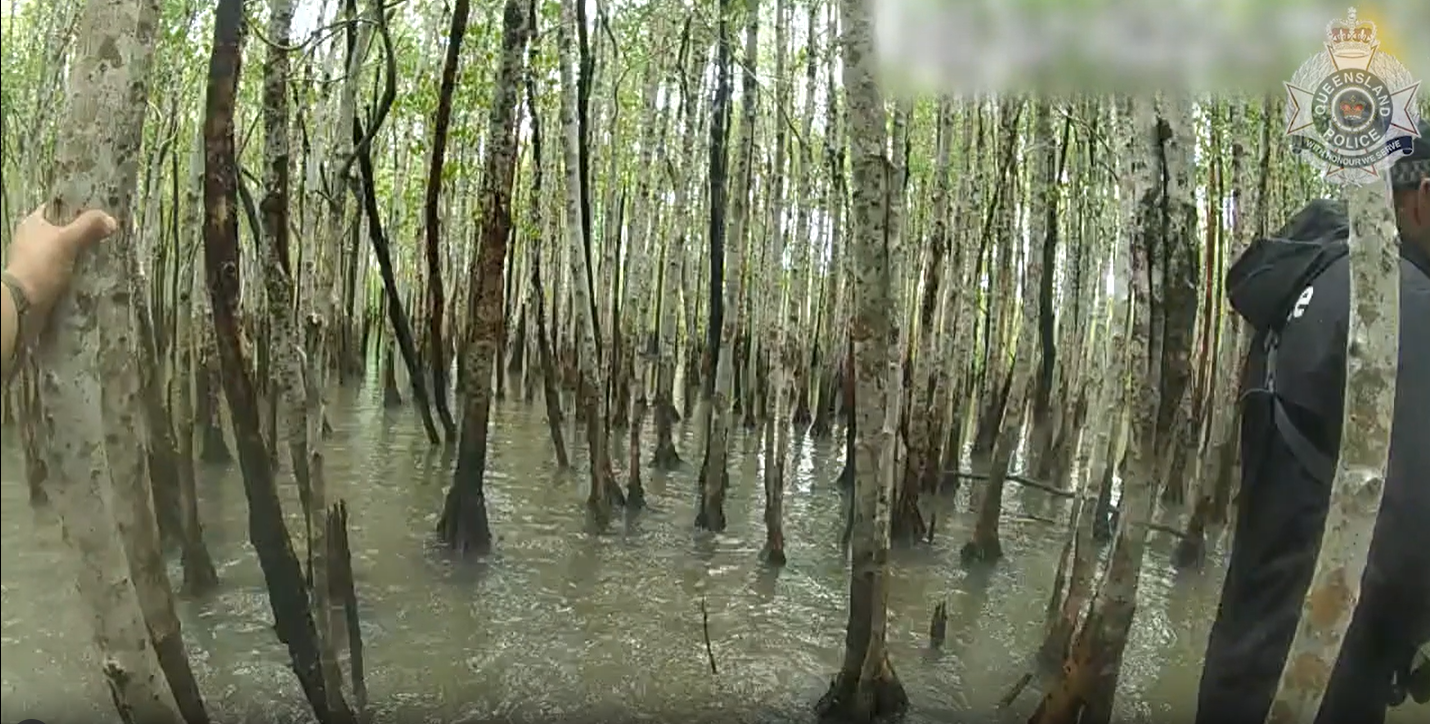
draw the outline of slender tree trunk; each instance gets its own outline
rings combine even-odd
[[[388,315],[408,374],[413,396],[430,443],[436,445],[442,441],[432,420],[428,393],[420,367],[410,323],[397,288],[388,241],[382,229],[375,188],[375,175],[369,151],[360,149],[357,153],[358,164],[362,178],[362,194],[370,240],[377,258],[387,296]],[[363,136],[362,124],[355,124],[353,134],[355,145]]]
[[[517,152],[516,129],[528,28],[523,0],[506,0],[503,13],[502,53],[495,86],[496,92],[489,114],[488,137],[490,144],[483,175],[482,207],[484,211],[481,242],[472,273],[478,282],[474,293],[474,316],[469,351],[469,373],[465,392],[461,443],[453,483],[447,495],[438,531],[447,545],[460,552],[481,555],[491,550],[491,534],[485,505],[484,480],[488,457],[488,433],[492,388],[492,376],[505,327],[502,305],[504,262],[512,226],[511,203]]]
[[[813,123],[818,83],[819,46],[818,37],[819,2],[809,2],[805,39],[806,44],[805,93],[802,111],[803,117],[797,149],[798,171],[794,192],[798,206],[794,231],[797,241],[792,268],[796,277],[792,294],[795,307],[794,330],[810,329],[813,306],[809,305],[810,285],[814,272],[810,259],[810,248],[813,243],[810,218],[813,205],[813,180],[817,177],[813,144]],[[811,423],[810,392],[811,374],[810,349],[796,332],[787,339],[793,345],[795,358],[791,363],[794,388],[792,424],[804,429]]]
[[[571,468],[561,425],[563,419],[560,396],[547,322],[541,267],[543,241],[547,236],[543,235],[530,240],[531,263],[529,292],[536,330],[535,335],[547,420],[558,465],[563,470]],[[542,211],[544,169],[543,130],[536,93],[535,69],[538,58],[536,40],[531,40],[526,75],[526,104],[530,115],[532,159],[531,228],[538,231],[546,228]],[[527,15],[531,24],[531,36],[536,37],[539,17],[534,4],[536,0],[531,0]]]
[[[1066,659],[1083,612],[1092,595],[1092,581],[1097,554],[1094,532],[1099,507],[1094,485],[1101,487],[1103,481],[1110,478],[1111,469],[1116,463],[1115,456],[1109,453],[1110,442],[1120,434],[1120,410],[1125,408],[1128,393],[1126,359],[1125,355],[1128,313],[1126,264],[1115,260],[1110,338],[1106,354],[1105,377],[1094,377],[1096,403],[1100,414],[1089,445],[1096,453],[1080,485],[1069,525],[1071,547],[1066,556],[1071,558],[1065,591],[1050,607],[1045,637],[1040,653],[1040,662],[1046,670],[1055,671]]]
[[[953,125],[953,100],[945,95],[938,104],[937,157],[934,185],[934,219],[918,317],[917,348],[913,353],[913,380],[910,404],[914,410],[926,410],[925,399],[932,394],[933,370],[938,364],[933,360],[934,318],[941,289],[944,259],[948,246],[947,224]],[[910,418],[907,463],[904,468],[893,515],[893,539],[905,543],[922,540],[928,533],[918,503],[920,490],[928,478],[936,472],[936,455],[930,456],[932,415],[914,413]]]
[[[843,393],[839,371],[847,359],[847,335],[833,331],[843,328],[848,319],[843,303],[849,276],[844,241],[845,210],[847,205],[847,191],[845,183],[845,155],[842,115],[839,104],[839,89],[842,85],[836,77],[836,53],[830,51],[827,65],[824,163],[831,180],[826,187],[825,206],[829,213],[831,259],[819,314],[820,320],[816,326],[810,364],[818,394],[810,434],[818,439],[832,435],[837,398]],[[841,4],[830,2],[826,36],[832,45],[839,36],[839,21]]]
[[[448,131],[452,108],[452,97],[470,10],[470,0],[455,0],[438,97],[424,206],[428,284],[428,331],[430,343],[430,362],[433,384],[432,394],[448,443],[456,438],[455,422],[448,407],[447,382],[448,361],[443,338],[444,293],[441,272],[440,248],[439,203]]]
[[[629,385],[615,385],[616,400],[628,399],[627,481],[626,488],[627,503],[633,509],[643,507],[645,500],[641,471],[641,435],[648,405],[645,382],[652,353],[648,323],[653,285],[650,243],[657,217],[653,195],[651,173],[641,173],[638,178],[631,227],[632,233],[626,265],[631,269],[623,304],[627,363],[621,376],[629,380]],[[642,91],[642,128],[640,140],[639,169],[651,169],[655,163],[657,143],[664,145],[665,112],[657,108],[661,63],[652,57],[647,63]],[[654,46],[661,44],[666,34],[663,18],[657,14],[650,31],[649,42]]]
[[[579,89],[574,81],[572,36],[578,29],[576,0],[563,0],[561,21],[557,32],[561,81],[561,119],[563,130],[563,153],[566,188],[566,230],[572,264],[572,291],[571,312],[574,318],[578,342],[578,408],[584,410],[591,479],[587,505],[596,523],[602,527],[610,521],[612,504],[623,504],[624,497],[616,482],[610,458],[608,431],[601,403],[604,386],[597,343],[599,335],[593,301],[594,291],[589,266],[589,248],[586,244],[582,163],[580,126],[578,116]]]
[[[885,154],[886,114],[878,81],[871,7],[862,0],[841,0],[844,86],[847,94],[854,197],[852,206],[854,226],[851,247],[855,284],[855,313],[850,335],[855,363],[851,371],[857,383],[857,409],[851,411],[851,420],[857,416],[849,610],[843,665],[819,708],[850,721],[867,722],[905,710],[908,700],[890,661],[885,642],[887,617],[889,528],[893,478],[892,452],[902,391],[898,381],[903,356],[897,347],[897,331],[890,323],[894,316],[887,218],[889,198],[885,187],[891,164]]]
[[[1350,195],[1350,312],[1347,328],[1348,350],[1341,447],[1315,569],[1306,596],[1298,628],[1285,661],[1276,695],[1267,717],[1267,724],[1288,724],[1315,720],[1360,597],[1359,582],[1364,574],[1388,471],[1392,423],[1396,418],[1396,386],[1400,334],[1400,262],[1394,241],[1398,236],[1388,183],[1378,180],[1353,190]]]
[[[1232,473],[1235,452],[1239,442],[1239,406],[1235,403],[1242,376],[1239,372],[1249,350],[1250,338],[1237,315],[1228,309],[1223,309],[1219,342],[1214,363],[1221,372],[1212,391],[1208,446],[1199,471],[1198,496],[1184,534],[1173,556],[1174,563],[1180,567],[1200,567],[1205,561],[1208,525],[1226,521],[1218,515],[1218,492]],[[1242,193],[1245,184],[1246,146],[1242,131],[1245,109],[1241,102],[1233,102],[1228,125],[1232,137],[1230,194],[1232,198],[1231,245],[1224,245],[1223,256],[1229,261],[1238,258],[1249,241],[1249,227],[1243,204],[1248,195]]]
[[[286,644],[294,669],[308,701],[322,724],[350,724],[356,720],[338,693],[327,692],[321,669],[319,638],[309,606],[306,579],[290,543],[271,463],[262,435],[255,390],[239,326],[239,263],[237,210],[237,167],[234,138],[234,108],[239,80],[243,17],[243,0],[221,0],[215,11],[214,44],[209,66],[205,118],[204,233],[206,274],[225,390],[232,416],[249,511],[249,536],[264,573],[279,639]]]
[[[733,196],[729,199],[730,231],[728,240],[722,240],[722,249],[731,253],[726,258],[731,262],[725,272],[719,342],[715,348],[714,383],[710,407],[707,446],[699,481],[701,501],[696,520],[696,527],[717,532],[725,530],[724,499],[729,482],[728,463],[730,431],[734,421],[732,408],[735,391],[735,373],[739,362],[737,342],[743,333],[745,232],[748,224],[753,167],[757,85],[755,80],[758,34],[758,0],[746,0],[745,21],[745,61],[741,108],[742,116],[736,143]],[[713,186],[712,187],[712,227],[714,219]],[[712,228],[712,250],[715,236]],[[711,185],[717,182],[712,174]]]
[[[289,257],[289,141],[288,78],[290,65],[287,52],[294,7],[290,0],[275,0],[269,20],[267,58],[263,69],[265,194],[261,204],[263,232],[268,242],[262,252],[268,319],[277,382],[276,397],[281,397],[288,452],[302,504],[312,593],[312,606],[319,647],[321,668],[330,709],[339,705],[333,697],[341,695],[341,676],[331,638],[330,609],[326,583],[327,575],[326,545],[321,551],[315,543],[315,529],[326,524],[315,506],[312,446],[322,446],[321,434],[311,435],[310,414],[322,414],[309,408],[304,379],[315,375],[310,366],[306,369],[302,334],[296,318],[293,277]],[[319,466],[317,505],[325,503],[325,486]],[[272,425],[272,434],[277,437],[277,424]]]
[[[1160,112],[1149,98],[1137,97],[1132,102],[1132,125],[1126,157],[1130,167],[1124,174],[1128,214],[1133,307],[1128,369],[1133,383],[1128,470],[1120,507],[1121,513],[1107,567],[1095,599],[1063,665],[1060,681],[1047,692],[1029,724],[1104,724],[1110,719],[1120,666],[1136,608],[1136,597],[1148,528],[1156,497],[1156,424],[1161,406],[1178,402],[1162,399],[1161,363],[1152,352],[1152,278],[1155,272],[1153,252],[1172,204],[1175,189],[1168,183],[1166,127],[1176,134],[1176,111]]]
[[[786,147],[786,132],[783,124],[777,124],[772,185],[768,195],[767,220],[770,243],[769,261],[772,267],[766,280],[766,307],[764,332],[771,342],[770,369],[771,407],[767,421],[765,448],[765,514],[766,539],[761,556],[772,565],[785,564],[783,521],[783,502],[785,483],[785,465],[788,455],[791,421],[784,418],[787,405],[789,372],[795,361],[790,338],[790,318],[792,314],[791,299],[784,294],[785,231],[782,216],[784,212],[784,170]],[[777,84],[775,106],[776,114],[784,113],[789,104],[790,82],[785,76],[788,38],[788,0],[778,0],[776,6],[775,40],[776,50],[775,76]]]
[[[697,133],[697,120],[695,116],[695,94],[689,86],[687,65],[692,43],[691,23],[688,18],[681,33],[679,56],[675,68],[680,87],[680,118],[683,122],[681,152],[675,165],[678,170],[673,173],[674,199],[672,210],[679,228],[676,241],[665,245],[665,268],[663,276],[666,291],[663,295],[658,332],[660,356],[657,371],[655,418],[657,440],[652,463],[659,469],[670,470],[678,468],[682,462],[674,443],[673,427],[678,415],[674,400],[676,372],[676,350],[678,337],[677,306],[672,290],[680,286],[685,297],[681,276],[688,229],[686,211],[690,172],[694,165],[694,143]],[[686,345],[694,346],[695,339],[689,338]]]
[[[220,402],[222,387],[218,366],[217,342],[207,324],[199,333],[198,365],[196,371],[196,423],[201,437],[200,446],[200,457],[205,463],[218,464],[229,463],[232,459],[232,454],[227,443],[223,427]],[[198,315],[203,318],[209,317],[207,295],[202,295],[205,299],[198,302]]]
[[[1030,407],[1035,401],[1030,398],[1040,368],[1034,365],[1039,353],[1039,332],[1045,330],[1046,320],[1036,314],[1023,314],[1015,349],[1006,409],[998,431],[987,482],[973,536],[961,553],[966,560],[993,561],[1002,556],[999,534],[1003,489]],[[1032,180],[1037,186],[1030,214],[1032,228],[1029,233],[1031,245],[1024,263],[1023,288],[1026,302],[1031,301],[1042,287],[1041,279],[1052,271],[1042,268],[1046,258],[1042,250],[1054,234],[1047,213],[1056,190],[1058,147],[1052,142],[1050,101],[1040,100],[1035,114],[1034,137],[1042,140],[1044,145],[1038,150],[1036,172]]]
[[[201,371],[196,370],[195,360],[201,352],[200,346],[208,320],[195,310],[206,308],[204,304],[193,305],[193,290],[201,281],[202,267],[195,253],[184,251],[189,260],[176,280],[174,334],[175,361],[171,382],[172,387],[171,408],[175,424],[180,505],[183,522],[182,563],[184,574],[183,592],[190,596],[200,597],[213,590],[218,584],[218,578],[209,552],[204,542],[202,525],[198,512],[195,462],[195,399],[194,384]],[[201,244],[203,206],[201,193],[204,164],[203,136],[196,132],[186,182],[183,236],[196,245]],[[206,299],[208,294],[200,294],[201,299]],[[197,317],[199,328],[193,326]]]

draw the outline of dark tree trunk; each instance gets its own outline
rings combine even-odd
[[[838,389],[836,375],[823,361],[824,353],[823,344],[816,339],[812,349],[810,365],[818,390],[813,420],[810,429],[810,434],[817,439],[827,438],[832,434],[835,403],[834,399]]]
[[[560,404],[560,394],[557,383],[549,340],[546,336],[545,310],[540,272],[540,255],[537,251],[532,258],[532,281],[536,303],[535,311],[537,322],[540,363],[547,419],[558,464],[563,469],[571,468],[566,449],[561,426],[563,419]]]
[[[1042,251],[1042,273],[1038,292],[1039,334],[1040,356],[1032,403],[1031,427],[1032,439],[1028,446],[1035,478],[1046,481],[1051,477],[1053,440],[1052,419],[1052,394],[1054,390],[1057,354],[1056,345],[1056,318],[1053,304],[1054,290],[1053,280],[1059,240],[1059,194],[1055,189],[1050,195],[1046,213],[1046,236]],[[1072,124],[1072,113],[1066,115],[1062,134],[1056,179],[1060,182],[1065,170]]]
[[[976,467],[987,465],[991,459],[1006,409],[1013,378],[1013,369],[1009,366],[995,388],[988,397],[988,403],[980,412],[971,453],[973,460],[977,463]],[[986,472],[980,469],[974,472]]]
[[[368,219],[369,238],[378,261],[387,297],[388,314],[410,379],[414,401],[417,406],[430,443],[436,445],[442,441],[432,419],[430,403],[423,375],[419,367],[412,331],[397,288],[387,240],[382,228],[375,189],[375,178],[370,152],[360,147],[364,136],[361,122],[354,121],[353,140],[358,149],[357,158],[362,180],[362,192],[364,209]]]
[[[382,390],[384,407],[389,409],[399,407],[404,403],[397,384],[395,368],[396,362],[392,343],[389,339],[384,346],[384,351],[380,360],[381,368]]]
[[[546,322],[545,295],[541,277],[541,238],[535,238],[530,241],[531,253],[531,280],[541,380],[548,424],[558,465],[564,470],[571,467],[566,448],[561,424],[563,417],[554,357]],[[544,180],[542,162],[542,125],[538,106],[534,66],[537,44],[534,39],[528,48],[529,58],[526,80],[526,104],[530,119],[532,151],[532,202],[530,206],[532,228],[538,230],[543,228],[540,202]],[[531,28],[531,36],[536,37],[539,18],[534,0],[530,0],[527,13]]]
[[[717,73],[710,126],[708,183],[709,187],[709,270],[707,336],[700,375],[703,383],[702,394],[707,400],[713,395],[724,314],[723,301],[726,192],[727,188],[728,139],[732,85],[730,67],[731,50],[728,24],[729,0],[720,0],[716,68]]]
[[[504,328],[503,336],[498,341],[498,347],[495,364],[496,383],[495,388],[495,400],[500,401],[504,400],[506,393],[508,364],[503,364],[508,354],[508,335]],[[506,254],[503,274],[504,284],[502,296],[503,302],[502,316],[503,320],[511,320],[513,310],[513,291],[515,271],[515,253]],[[514,225],[508,239],[509,248],[514,242],[515,236]]]
[[[622,312],[620,293],[624,280],[623,270],[619,266],[610,273],[610,294],[611,346],[607,354],[609,362],[609,374],[606,378],[605,405],[608,429],[625,427],[629,424],[627,398],[625,387],[627,357],[626,350],[627,342],[622,336],[620,318]],[[604,244],[614,244],[615,250],[612,257],[618,260],[622,258],[624,239],[621,220],[625,203],[624,188],[619,195],[613,238],[603,239]]]
[[[371,331],[371,319],[367,313],[365,301],[362,309],[357,308],[357,277],[359,253],[361,246],[361,216],[351,226],[351,235],[347,253],[340,256],[347,261],[342,265],[346,272],[344,291],[343,311],[339,321],[341,346],[335,363],[339,372],[339,381],[346,381],[350,378],[360,379],[365,371],[366,340]],[[354,328],[360,318],[367,331],[355,336]],[[354,340],[359,335],[362,339]]]
[[[226,440],[220,415],[219,396],[222,390],[217,358],[208,345],[200,345],[199,360],[195,374],[195,409],[196,425],[201,436],[200,458],[206,463],[219,464],[231,462],[232,456]]]
[[[213,49],[209,66],[204,124],[205,157],[204,190],[205,211],[204,220],[205,268],[224,387],[232,416],[249,511],[249,535],[264,574],[279,640],[285,643],[303,691],[320,723],[351,724],[356,720],[344,702],[337,711],[331,710],[319,663],[318,635],[310,611],[305,575],[291,545],[268,452],[262,437],[257,398],[239,328],[240,257],[238,248],[237,193],[238,170],[234,142],[234,110],[239,78],[244,11],[242,0],[220,0],[215,10]]]
[[[463,40],[469,16],[470,0],[456,0],[453,13],[440,85],[424,207],[427,269],[429,355],[433,386],[433,399],[448,442],[456,439],[455,423],[448,407],[447,360],[443,338],[444,293],[441,272],[439,203],[447,137],[452,108],[452,99]]]
[[[492,375],[506,327],[502,302],[505,257],[512,228],[511,199],[516,157],[516,131],[519,88],[527,29],[523,0],[506,0],[503,16],[503,44],[496,95],[490,108],[488,137],[491,144],[483,175],[481,243],[474,264],[476,286],[473,292],[470,367],[466,382],[460,446],[453,483],[447,494],[437,533],[449,547],[460,552],[480,555],[490,551],[492,539],[485,503],[484,477],[488,456],[488,431],[492,394]]]

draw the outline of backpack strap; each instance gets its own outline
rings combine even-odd
[[[1264,384],[1264,390],[1269,397],[1273,421],[1271,432],[1280,436],[1303,467],[1318,481],[1328,485],[1332,483],[1336,470],[1336,460],[1322,452],[1296,425],[1288,413],[1275,385],[1280,333],[1273,331],[1267,336]]]
[[[1319,450],[1296,426],[1289,416],[1279,396],[1273,391],[1271,395],[1275,427],[1298,460],[1314,478],[1323,483],[1329,484],[1333,481],[1336,469],[1336,461]]]

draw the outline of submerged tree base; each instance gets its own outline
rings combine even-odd
[[[706,494],[708,484],[706,472],[702,471],[699,485],[700,503],[694,523],[696,528],[718,533],[724,531],[726,527],[726,518],[723,506],[725,493],[729,488],[729,475],[727,470],[722,470],[720,488],[713,500]]]
[[[1130,602],[1101,602],[1095,603],[1061,667],[1057,683],[1047,691],[1037,709],[1029,719],[1027,724],[1077,724],[1084,721],[1105,722],[1110,721],[1117,676],[1135,611],[1135,604]]]
[[[816,705],[815,709],[821,721],[845,724],[864,724],[901,715],[907,710],[909,702],[906,692],[886,656],[877,674],[870,680],[861,680],[859,672],[842,672],[835,678],[830,687]]]
[[[181,559],[183,574],[182,595],[191,598],[202,598],[217,589],[219,582],[215,567],[207,548],[200,537],[197,541],[188,541],[181,550]]]
[[[965,565],[978,564],[992,564],[1003,557],[1000,540],[996,537],[991,537],[980,539],[976,537],[963,546],[960,550],[960,559]]]
[[[643,486],[639,480],[632,480],[627,484],[625,494],[624,504],[627,509],[632,511],[644,508],[646,503]]]
[[[767,536],[767,540],[760,554],[761,560],[772,566],[786,566],[787,560],[784,549],[784,536],[782,530],[773,530]]]
[[[610,523],[615,508],[623,508],[627,506],[627,498],[614,480],[609,480],[600,486],[605,492],[604,498],[589,496],[586,501],[586,507],[590,521],[597,529],[603,529]]]
[[[1186,531],[1178,543],[1171,558],[1174,567],[1180,570],[1199,569],[1204,565],[1206,557],[1208,520],[1212,515],[1212,501],[1206,498],[1199,500],[1188,523]]]
[[[233,458],[221,428],[217,424],[203,427],[200,458],[204,463],[222,464],[231,462]]]
[[[684,462],[678,453],[672,441],[671,443],[657,446],[652,459],[652,465],[658,469],[669,472],[679,470],[684,466]]]
[[[924,520],[918,504],[916,495],[906,495],[900,496],[892,523],[891,538],[894,542],[903,545],[911,546],[922,541],[930,535],[932,529]]]
[[[1200,570],[1204,564],[1206,557],[1206,543],[1205,532],[1201,530],[1188,532],[1178,543],[1171,557],[1171,561],[1174,567],[1180,570]]]
[[[492,545],[492,536],[483,492],[470,490],[459,484],[449,490],[437,529],[437,533],[448,548],[463,555],[484,555],[490,552]]]

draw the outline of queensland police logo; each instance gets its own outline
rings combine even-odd
[[[1411,79],[1409,71],[1392,55],[1380,52],[1374,23],[1357,19],[1355,8],[1350,8],[1346,18],[1327,24],[1325,51],[1310,57],[1285,85],[1289,95],[1286,108],[1287,132],[1296,151],[1324,172],[1327,181],[1346,184],[1362,184],[1374,180],[1395,162],[1398,155],[1412,153],[1412,139],[1418,136],[1415,97],[1421,83]]]

